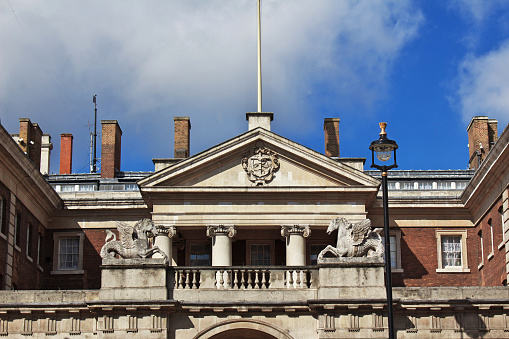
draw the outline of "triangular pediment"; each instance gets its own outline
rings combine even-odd
[[[262,128],[257,128],[202,152],[155,173],[139,182],[140,187],[215,187],[251,187],[256,186],[279,187],[316,187],[379,186],[379,181],[359,170],[344,164]]]

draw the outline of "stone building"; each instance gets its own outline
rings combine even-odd
[[[121,128],[116,120],[102,120],[102,172],[97,174],[72,174],[72,135],[62,133],[61,174],[48,175],[51,142],[38,125],[20,118],[20,134],[10,135],[0,127],[0,249],[0,334],[15,338],[40,337],[66,338],[72,335],[94,338],[140,337],[153,338],[387,338],[387,308],[385,296],[383,260],[347,261],[335,265],[317,264],[317,255],[328,245],[336,245],[336,233],[326,234],[331,219],[342,217],[356,223],[370,218],[373,228],[384,226],[379,172],[364,170],[366,159],[340,157],[339,118],[324,120],[325,154],[318,153],[270,131],[271,113],[246,113],[249,131],[195,155],[189,154],[191,124],[188,117],[175,117],[175,158],[154,158],[155,172],[127,172],[121,170]],[[398,338],[446,337],[503,338],[509,334],[508,252],[509,168],[509,128],[498,136],[496,120],[475,116],[468,128],[470,158],[468,170],[430,171],[391,171],[389,176],[390,234],[395,321]],[[101,251],[109,230],[117,230],[117,222],[132,226],[148,218],[158,227],[153,242],[169,257],[169,264],[158,254],[148,260],[101,259]]]

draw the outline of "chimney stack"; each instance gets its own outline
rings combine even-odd
[[[174,158],[188,158],[190,155],[190,132],[191,126],[189,117],[174,117]]]
[[[325,143],[325,155],[329,157],[338,157],[338,159],[340,155],[339,132],[339,126],[340,118],[325,118],[323,127],[324,131]]]
[[[19,118],[20,126],[20,130],[19,134],[18,143],[20,147],[30,160],[34,163],[37,168],[40,168],[41,148],[42,131],[37,123],[31,123],[30,119],[26,118]]]
[[[271,112],[249,112],[247,113],[246,114],[246,119],[248,122],[248,130],[250,130],[254,129],[258,127],[261,127],[269,131],[271,130],[271,122],[273,119],[273,113]]]
[[[36,166],[39,170],[40,169],[41,157],[41,148],[43,132],[37,123],[33,123],[31,127],[31,138],[29,147],[30,149],[30,158]]]
[[[469,152],[469,169],[477,169],[498,139],[498,134],[497,125],[498,121],[494,119],[490,119],[486,116],[474,116],[472,119],[467,128]]]
[[[72,159],[73,139],[73,135],[69,133],[61,133],[60,154],[60,174],[72,174]]]
[[[117,121],[118,120],[101,120],[102,128],[102,138],[101,161],[101,178],[115,178],[116,173],[120,171],[121,155],[121,138],[122,132]]]
[[[53,149],[53,145],[51,142],[51,138],[49,134],[43,134],[42,139],[41,145],[41,149],[40,170],[42,174],[49,174],[50,170],[50,160],[51,150]]]

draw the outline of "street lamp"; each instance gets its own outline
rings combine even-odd
[[[398,167],[396,161],[396,150],[398,146],[396,142],[387,138],[387,134],[385,131],[387,124],[386,122],[379,123],[381,130],[379,138],[371,143],[369,148],[372,152],[372,163],[371,167],[378,169],[382,172],[383,207],[384,217],[385,251],[385,268],[386,274],[385,279],[387,299],[388,321],[389,339],[394,339],[394,334],[393,308],[392,295],[392,280],[391,271],[390,248],[389,220],[388,205],[388,196],[387,173],[390,169]],[[393,164],[389,165],[384,164],[380,165],[375,164],[375,153],[378,160],[384,163],[393,158]],[[391,155],[394,151],[394,156]]]

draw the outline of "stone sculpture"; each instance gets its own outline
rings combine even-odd
[[[377,228],[373,230],[371,227],[371,221],[368,219],[355,223],[350,222],[344,218],[336,218],[331,221],[327,230],[327,235],[337,229],[338,231],[337,243],[336,247],[328,246],[319,253],[318,260],[320,263],[326,253],[331,253],[336,257],[383,257],[384,249],[381,238],[379,233],[384,230],[381,228]]]
[[[167,255],[156,246],[150,247],[148,237],[155,237],[158,233],[158,229],[150,219],[142,219],[133,226],[126,223],[117,221],[116,226],[120,236],[120,240],[116,240],[116,235],[108,229],[105,241],[106,242],[101,249],[101,257],[104,259],[108,259],[115,258],[115,254],[124,259],[149,258],[155,253],[159,253],[163,257],[165,262],[169,261]]]
[[[280,164],[277,155],[274,151],[264,147],[260,142],[257,146],[249,150],[244,156],[241,162],[242,166],[246,172],[250,181],[256,186],[262,186],[270,182],[274,177],[275,172],[279,170]]]

